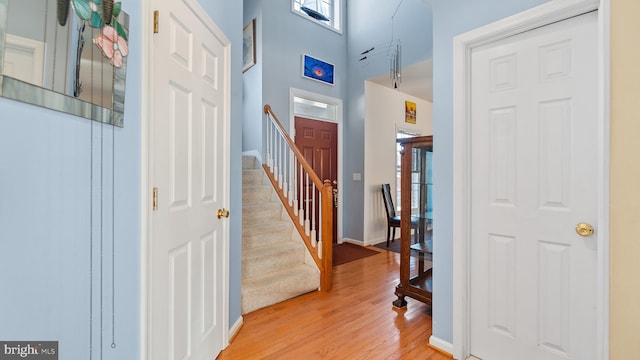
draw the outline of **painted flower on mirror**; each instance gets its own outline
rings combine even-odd
[[[100,28],[105,25],[102,16],[102,0],[71,0],[72,5],[77,15],[82,19],[87,21],[90,26],[96,28]]]
[[[107,59],[110,59],[112,64],[117,67],[123,67],[123,57],[128,56],[128,45],[126,40],[119,36],[116,30],[111,26],[106,26],[102,28],[101,34],[96,35],[93,40],[94,44],[99,48]]]

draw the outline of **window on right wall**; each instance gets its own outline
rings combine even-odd
[[[309,20],[319,24],[337,32],[341,34],[341,25],[340,0],[292,0],[292,11]],[[303,6],[317,12],[329,19],[328,21],[317,20],[302,10]]]

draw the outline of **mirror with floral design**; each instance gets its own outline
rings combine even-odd
[[[123,126],[126,61],[128,53],[128,15],[121,10],[121,3],[110,0],[0,0],[0,96],[33,104],[118,126]]]

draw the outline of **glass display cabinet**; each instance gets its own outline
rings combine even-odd
[[[423,302],[430,306],[432,302],[432,205],[431,197],[433,184],[431,168],[433,149],[432,136],[420,136],[422,137],[405,138],[397,140],[401,147],[401,191],[400,230],[401,234],[400,271],[400,283],[396,286],[395,293],[398,298],[393,302],[394,306],[401,308],[407,305],[405,298],[407,296]],[[411,222],[417,220],[419,224],[418,228],[413,230],[418,233],[412,235]]]

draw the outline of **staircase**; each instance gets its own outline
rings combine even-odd
[[[242,229],[243,239],[242,278],[242,310],[243,314],[313,291],[317,291],[320,285],[319,272],[313,260],[307,251],[298,233],[294,228],[271,184],[266,177],[264,170],[254,156],[243,156],[243,218]]]

